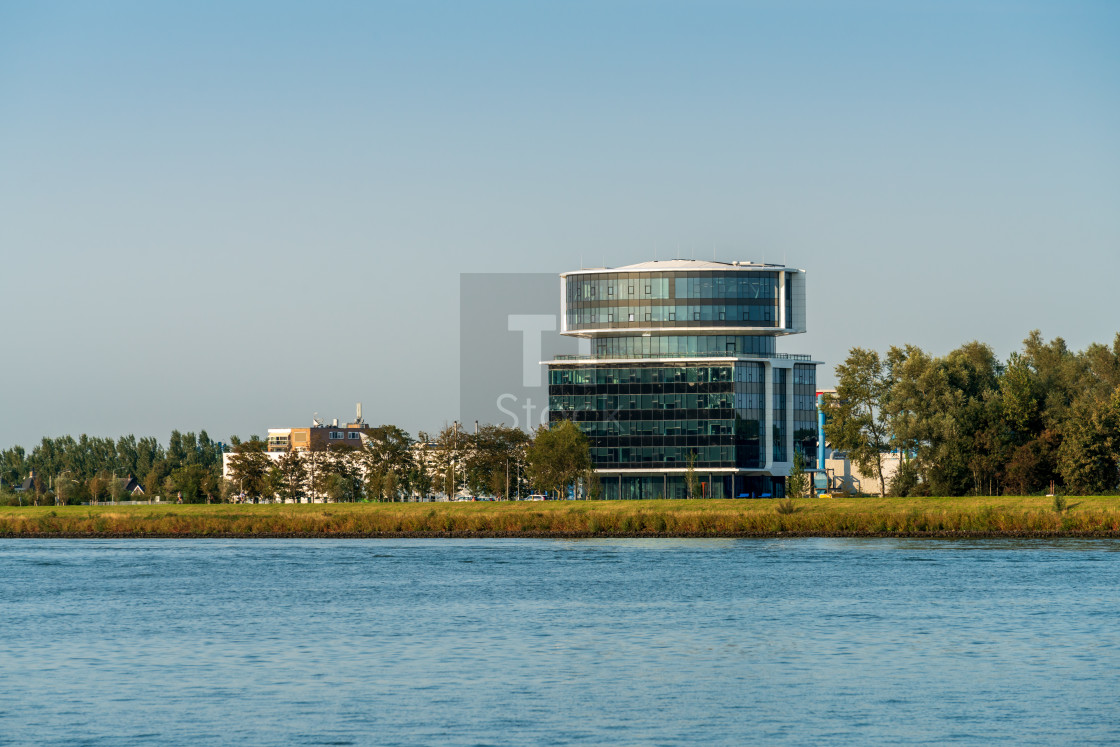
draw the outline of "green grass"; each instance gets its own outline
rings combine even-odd
[[[391,504],[175,505],[32,507],[0,507],[0,537],[121,537],[416,536],[579,537],[602,536],[664,536],[687,537],[785,536],[1044,537],[1072,536],[1120,538],[1120,497],[1071,497],[1064,512],[1056,512],[1051,497],[968,497],[964,498],[844,498],[795,500],[793,513],[779,511],[779,500],[603,501],[590,502]]]

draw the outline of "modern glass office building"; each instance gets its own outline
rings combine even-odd
[[[795,450],[803,453],[807,469],[815,469],[817,440],[816,365],[809,356],[777,353],[776,337],[805,331],[805,271],[760,263],[665,260],[611,269],[591,269],[561,274],[562,334],[590,339],[590,355],[559,357],[549,362],[549,422],[572,419],[590,438],[592,459],[605,498],[686,497],[686,472],[691,461],[703,495],[713,497],[782,495]]]

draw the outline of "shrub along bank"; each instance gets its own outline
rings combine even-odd
[[[1120,497],[1077,497],[1057,506],[1051,497],[969,497],[965,498],[865,498],[778,500],[579,501],[500,503],[325,504],[9,507],[0,507],[0,537],[681,537],[760,537],[783,536],[862,537],[1120,537]]]

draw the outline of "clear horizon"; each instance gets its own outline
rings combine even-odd
[[[217,441],[352,414],[361,400],[366,421],[432,431],[458,417],[460,273],[549,273],[674,256],[784,262],[808,272],[808,333],[780,339],[779,351],[813,354],[825,387],[849,348],[915,344],[938,355],[977,338],[1005,359],[1033,328],[1079,349],[1112,341],[1120,326],[1113,300],[1120,259],[1120,5],[1108,2],[731,3],[574,2],[556,6],[514,3],[260,3],[159,7],[133,3],[9,3],[0,8],[0,239],[6,350],[0,445],[33,448],[45,435],[156,436],[164,445],[171,430],[206,431]]]

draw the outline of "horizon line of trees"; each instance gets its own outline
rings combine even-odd
[[[1060,336],[1048,342],[1034,329],[1006,362],[998,359],[988,344],[972,341],[939,358],[913,345],[891,347],[885,354],[856,347],[836,369],[836,394],[824,397],[825,436],[832,448],[846,452],[862,473],[877,479],[884,495],[1026,495],[1054,490],[1075,494],[1101,494],[1120,488],[1120,332],[1110,346],[1093,343],[1085,351],[1072,352]],[[884,473],[884,455],[893,452],[901,454],[900,466],[889,481]]]
[[[451,498],[463,492],[506,500],[538,489],[559,493],[578,484],[585,494],[597,493],[597,482],[592,475],[588,438],[569,420],[551,427],[541,426],[531,435],[520,429],[501,425],[482,425],[476,433],[467,433],[456,423],[445,427],[434,436],[420,430],[417,440],[395,425],[374,427],[361,446],[338,444],[298,451],[290,449],[275,462],[266,455],[267,444],[256,438],[233,446],[228,489],[236,496],[299,501],[312,496],[335,502],[368,500],[393,502],[427,498],[437,493]]]
[[[0,489],[9,503],[13,489],[21,485],[26,477],[34,475],[28,498],[36,503],[49,496],[68,503],[125,499],[121,478],[134,477],[151,493],[217,496],[220,487],[222,448],[203,430],[198,433],[172,430],[166,449],[154,436],[137,438],[132,434],[117,438],[78,436],[45,437],[29,453],[18,445],[0,452]]]
[[[243,441],[235,435],[224,445],[211,439],[205,431],[182,433],[174,429],[166,449],[154,437],[123,436],[117,439],[86,436],[45,438],[28,453],[21,445],[0,452],[0,503],[79,503],[131,499],[123,493],[123,477],[134,476],[144,488],[145,497],[181,498],[188,503],[226,501],[241,498],[296,500],[313,497],[333,501],[400,501],[440,494],[454,497],[463,491],[505,499],[539,489],[557,493],[578,484],[584,494],[598,493],[598,483],[592,475],[587,437],[567,420],[550,429],[544,425],[532,434],[499,424],[481,426],[476,433],[466,433],[456,422],[433,436],[420,430],[417,440],[395,425],[377,426],[359,448],[345,444],[284,453],[277,461],[267,457],[267,442],[256,436]],[[26,496],[12,492],[31,473],[34,481]],[[230,480],[223,480],[223,451],[230,452]]]

